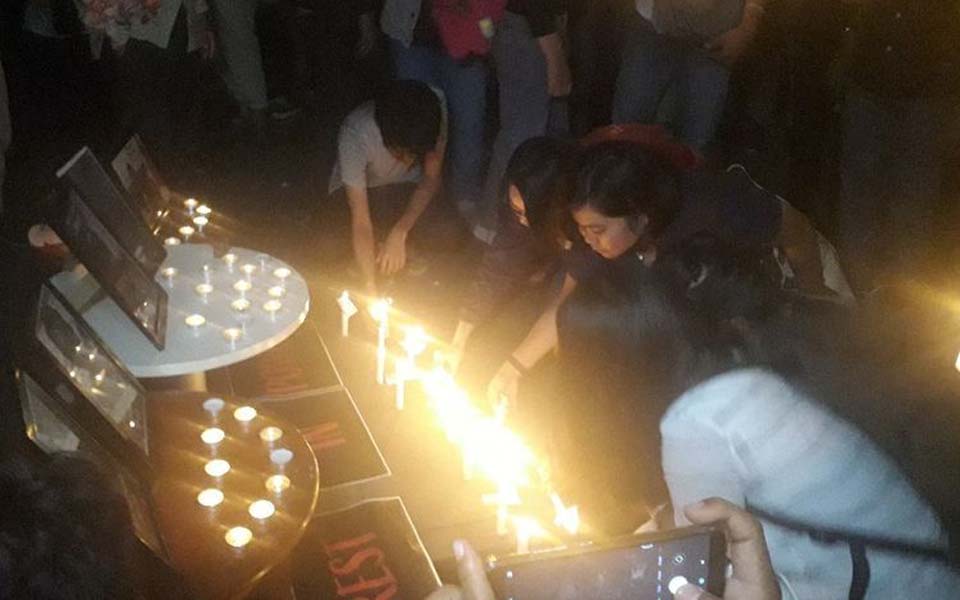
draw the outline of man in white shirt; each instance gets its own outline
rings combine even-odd
[[[338,140],[338,157],[329,186],[330,194],[345,194],[350,209],[353,250],[367,293],[377,293],[377,272],[389,276],[403,269],[407,263],[407,237],[439,189],[445,147],[443,99],[424,83],[402,79],[392,83],[372,101],[362,104],[348,115],[341,127]],[[387,230],[378,250],[375,229]]]

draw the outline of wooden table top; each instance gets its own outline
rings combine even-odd
[[[302,537],[316,505],[318,494],[318,467],[314,453],[294,427],[262,413],[246,424],[234,419],[234,410],[246,402],[242,399],[222,395],[225,405],[215,416],[202,407],[209,394],[176,392],[151,395],[149,405],[151,461],[157,468],[152,491],[157,522],[173,566],[183,577],[196,596],[203,599],[240,598],[245,596],[273,569],[285,561]],[[224,537],[229,529],[237,526],[246,527],[253,533],[252,541],[240,550],[228,545]],[[261,522],[248,514],[250,503],[261,499],[273,502],[277,512]],[[215,508],[202,507],[197,500],[198,492],[208,488],[218,488],[224,493],[224,501]],[[226,459],[231,465],[230,471],[218,479],[208,475],[203,468],[213,458]],[[265,483],[268,477],[281,473],[290,479],[291,486],[279,495],[269,491]],[[201,433],[212,426],[222,429],[227,436],[214,448],[200,440]],[[282,448],[293,451],[293,458],[281,468],[270,461],[270,451]],[[261,440],[260,433],[267,426],[279,427],[284,435],[274,443]]]

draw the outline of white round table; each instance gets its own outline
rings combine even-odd
[[[135,376],[151,378],[180,376],[215,369],[248,359],[277,345],[295,332],[309,312],[309,292],[305,280],[287,264],[266,254],[243,248],[232,248],[223,256],[236,255],[232,269],[223,258],[215,258],[211,246],[204,244],[182,244],[167,247],[168,257],[157,273],[156,280],[169,294],[165,350],[159,351],[130,320],[111,298],[105,297],[82,309],[83,317]],[[96,285],[87,274],[63,271],[51,280],[75,307],[83,306],[96,290]],[[254,265],[249,279],[252,288],[242,294],[233,287],[236,282],[249,280],[243,270],[243,265]],[[233,309],[230,303],[244,296],[251,303],[244,313]],[[195,328],[187,325],[187,317],[200,314],[206,322]],[[213,288],[205,300],[197,290],[198,285],[208,282]],[[268,301],[279,301],[281,307],[272,315],[263,307]],[[233,344],[225,335],[225,330],[240,329],[240,335]],[[282,279],[274,274],[277,269],[286,269],[289,275]],[[177,270],[171,279],[164,275],[169,266]],[[204,276],[204,265],[208,266],[208,277]]]

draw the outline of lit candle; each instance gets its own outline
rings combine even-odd
[[[234,269],[234,265],[238,259],[236,254],[231,253],[227,253],[223,255],[222,259],[227,266],[229,273],[233,273]]]
[[[207,303],[209,294],[213,291],[213,286],[208,283],[201,283],[197,285],[196,284],[195,289],[196,293],[200,295],[204,303]]]
[[[187,326],[191,327],[195,335],[199,335],[199,328],[203,326],[206,322],[205,316],[198,314],[191,314],[185,318],[185,322]]]
[[[203,489],[198,495],[197,500],[198,504],[207,508],[213,508],[221,504],[224,499],[224,495],[221,490],[213,488]]]
[[[294,454],[291,450],[284,448],[281,448],[270,451],[270,459],[273,464],[279,467],[282,467],[289,463],[293,458]]]
[[[187,209],[189,215],[194,215],[195,210],[199,203],[195,198],[188,198],[184,200],[184,205]]]
[[[271,501],[262,499],[252,502],[248,508],[248,512],[253,519],[264,520],[275,514],[275,506]]]
[[[279,300],[271,299],[263,304],[263,309],[269,313],[272,321],[276,321],[276,313],[282,308],[282,304]]]
[[[273,271],[273,275],[281,281],[281,285],[285,287],[286,280],[291,274],[291,269],[284,267],[279,267]]]
[[[262,429],[259,433],[259,437],[266,443],[272,443],[277,441],[283,437],[283,430],[274,426],[269,426]]]
[[[179,228],[178,232],[184,239],[184,241],[189,241],[189,238],[195,233],[195,229],[192,226],[186,225]]]
[[[411,371],[416,367],[416,358],[426,349],[428,340],[427,336],[422,327],[417,326],[406,327],[405,335],[401,345],[407,353],[408,360]]]
[[[243,423],[247,423],[253,420],[258,414],[255,408],[248,406],[241,406],[236,409],[233,414],[234,418],[239,422]]]
[[[164,241],[164,245],[167,246],[173,246],[181,244],[181,240],[179,238],[175,237],[167,237]]]
[[[266,272],[266,264],[269,258],[268,254],[261,253],[256,255],[255,259],[259,262],[261,272]]]
[[[208,399],[204,401],[202,405],[203,409],[211,414],[211,416],[216,417],[220,410],[222,410],[225,405],[224,399],[214,397]]]
[[[395,404],[397,410],[403,410],[405,405],[405,383],[409,368],[409,358],[399,357],[395,359]]]
[[[376,375],[377,383],[381,385],[385,383],[386,351],[386,342],[388,330],[389,302],[385,299],[379,299],[370,306],[370,312],[372,316],[378,323],[377,367]]]
[[[200,205],[196,207],[196,212],[198,215],[207,217],[213,212],[208,206],[204,204],[200,204]]]
[[[249,263],[246,263],[241,266],[241,271],[246,275],[247,281],[251,281],[252,276],[256,271],[257,267],[253,264]]]
[[[224,329],[223,334],[224,337],[230,344],[231,349],[235,349],[237,340],[242,337],[243,333],[241,329],[236,327],[232,327]]]
[[[241,279],[237,281],[233,284],[233,288],[241,294],[241,298],[244,298],[247,291],[248,291],[252,288],[252,284],[250,281]]]
[[[227,544],[235,548],[239,549],[244,547],[252,540],[253,534],[248,528],[239,526],[231,528],[227,531],[224,538]]]
[[[202,216],[193,217],[192,222],[197,226],[199,233],[202,234],[205,226],[209,223],[208,217],[200,215]]]
[[[484,504],[496,504],[496,531],[498,536],[504,536],[508,534],[509,506],[516,506],[520,504],[520,499],[516,487],[505,483],[500,483],[496,494],[485,494],[482,498]]]
[[[220,459],[213,459],[205,464],[204,470],[209,475],[213,477],[219,478],[229,472],[231,468],[230,464],[226,460]]]
[[[349,319],[358,312],[358,309],[351,299],[349,295],[348,291],[344,290],[338,298],[338,304],[341,310],[341,331],[342,337],[348,337],[349,333]]]
[[[165,277],[167,281],[169,287],[173,287],[173,280],[178,271],[175,267],[166,267],[161,270],[161,275]]]
[[[268,295],[272,298],[280,298],[284,296],[286,292],[285,288],[281,286],[272,286],[267,290]]]
[[[202,266],[202,270],[204,281],[204,283],[210,283],[211,273],[211,268],[209,264],[205,264]]]
[[[265,486],[267,490],[275,494],[279,495],[284,491],[290,487],[291,483],[290,479],[284,475],[278,474],[267,478],[265,482]]]
[[[214,446],[220,443],[225,437],[225,433],[222,429],[214,427],[206,429],[201,433],[201,440],[207,445]]]
[[[232,301],[231,304],[231,308],[235,311],[239,313],[244,313],[250,309],[251,303],[244,298],[240,298]]]
[[[564,529],[572,535],[578,534],[579,526],[579,512],[577,506],[566,507],[556,492],[551,492],[550,497],[555,513],[554,524]]]
[[[543,534],[543,530],[536,520],[528,517],[514,517],[513,519],[516,532],[516,554],[526,554],[530,552],[530,543],[535,537],[539,537]]]

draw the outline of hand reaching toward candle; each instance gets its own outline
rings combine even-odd
[[[406,234],[402,231],[394,228],[387,237],[377,257],[377,263],[381,272],[386,275],[391,275],[403,269],[406,264]]]
[[[516,406],[520,380],[522,375],[518,369],[508,362],[504,362],[498,370],[490,382],[487,389],[487,399],[490,407],[496,407],[505,401],[508,408]]]
[[[780,589],[772,568],[762,528],[758,521],[745,510],[725,500],[718,498],[711,498],[686,507],[683,512],[692,523],[701,524],[723,523],[726,531],[728,549],[727,554],[733,566],[733,575],[727,579],[723,600],[781,600]],[[674,596],[676,600],[720,600],[691,583],[680,588]]]
[[[453,549],[457,564],[458,577],[461,587],[445,585],[429,595],[425,600],[495,600],[495,596],[484,571],[482,560],[467,542],[462,540],[456,540],[453,544]]]

